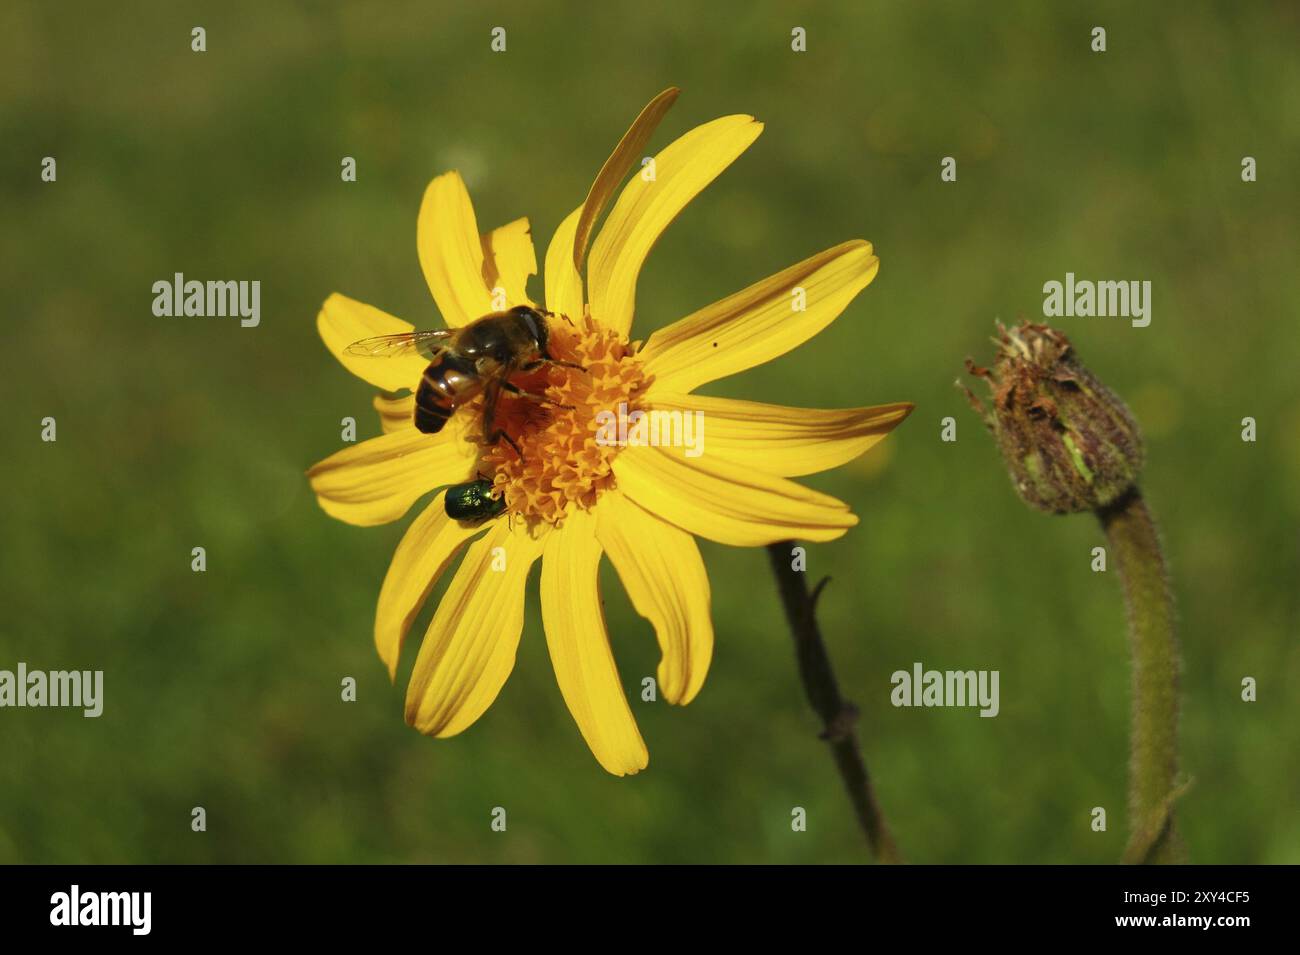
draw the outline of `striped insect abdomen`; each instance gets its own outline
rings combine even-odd
[[[440,432],[458,405],[472,398],[482,390],[482,382],[473,363],[445,352],[426,367],[415,394],[414,425],[422,433],[434,434]]]

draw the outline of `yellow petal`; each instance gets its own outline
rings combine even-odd
[[[444,509],[445,491],[438,494],[408,528],[394,554],[379,595],[374,632],[376,647],[393,680],[395,676],[402,645],[411,623],[420,610],[433,586],[465,543],[484,530],[449,518]]]
[[[656,377],[655,386],[667,392],[688,393],[700,385],[762,364],[800,345],[830,324],[859,292],[874,279],[880,265],[869,242],[854,240],[829,249],[651,334],[641,352],[646,371]],[[801,303],[795,290],[803,289],[804,299]]]
[[[910,402],[849,409],[809,409],[694,395],[663,393],[653,384],[645,402],[647,409],[686,415],[698,412],[702,417],[692,434],[704,455],[784,477],[807,475],[834,468],[861,455],[885,437],[910,414],[914,406]],[[673,448],[676,453],[685,455],[686,449]]]
[[[450,172],[434,179],[426,189],[417,222],[417,251],[429,288],[447,326],[459,327],[492,311],[490,293],[484,281],[484,251],[469,194],[458,172]]]
[[[394,358],[363,357],[345,354],[348,345],[368,337],[404,333],[412,330],[412,325],[378,309],[335,292],[326,300],[317,318],[318,331],[327,348],[349,371],[378,388],[392,392],[415,388],[429,360],[416,355]]]
[[[528,297],[526,287],[528,277],[537,274],[537,261],[531,237],[529,221],[525,216],[485,234],[481,239],[484,262],[484,283],[490,294],[499,286],[505,293],[506,307],[535,304]]]
[[[656,678],[663,695],[670,703],[685,704],[693,699],[703,684],[713,652],[713,630],[710,613],[710,587],[707,573],[693,536],[652,515],[615,490],[604,493],[596,509],[597,521],[596,536],[613,564],[637,612],[653,624],[662,654]]]
[[[584,315],[584,291],[581,276],[574,266],[572,256],[573,238],[583,207],[579,206],[559,226],[548,245],[545,264],[545,284],[546,306],[551,311],[577,319]]]
[[[467,548],[465,556],[439,606],[422,643],[406,693],[406,721],[424,734],[449,738],[467,728],[492,704],[512,669],[523,624],[525,582],[532,565],[542,551],[542,540],[532,539],[522,527],[512,532],[507,521],[501,518],[493,523],[486,534]]]
[[[373,400],[373,405],[380,415],[381,427],[385,434],[414,427],[413,418],[415,400],[413,394],[399,397],[391,397],[383,395],[376,395]]]
[[[613,468],[620,490],[646,510],[692,534],[734,546],[758,546],[790,539],[825,541],[837,538],[858,521],[844,503],[785,479],[706,455],[693,459],[653,446],[628,446],[614,458]]]
[[[341,450],[313,466],[307,473],[321,507],[332,516],[354,525],[369,526],[391,522],[401,517],[417,499],[437,487],[469,480],[477,461],[477,447],[466,439],[463,424],[452,422],[438,435],[428,435],[411,428],[376,437]]]
[[[677,99],[680,90],[674,87],[665,90],[653,99],[642,111],[603,165],[592,185],[582,207],[582,212],[573,240],[572,261],[576,270],[581,271],[592,228],[608,201],[633,165],[642,158],[642,151],[665,114]]]
[[[593,755],[608,772],[620,776],[636,773],[648,764],[648,753],[630,710],[610,645],[596,582],[601,548],[595,537],[595,518],[586,511],[571,511],[561,529],[548,535],[544,552],[540,590],[543,620],[550,656],[563,697]]]
[[[649,182],[639,173],[625,187],[592,246],[589,273],[589,297],[593,318],[625,335],[632,325],[636,282],[644,260],[659,237],[690,200],[727,168],[761,133],[763,126],[748,115],[724,117],[691,130],[655,156],[654,180]]]

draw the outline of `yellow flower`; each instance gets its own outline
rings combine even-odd
[[[662,654],[656,680],[667,701],[685,705],[700,691],[713,652],[709,581],[693,536],[743,547],[789,539],[832,540],[858,522],[845,503],[787,480],[844,464],[879,441],[911,412],[909,403],[839,410],[792,408],[692,394],[700,386],[776,358],[823,330],[876,275],[879,263],[868,241],[840,244],[652,333],[643,345],[629,343],[637,278],[649,250],[680,210],[755,141],[763,126],[748,115],[727,116],[697,127],[654,156],[653,175],[638,173],[623,187],[591,247],[584,283],[582,272],[593,227],[678,92],[670,88],[646,107],[605,164],[584,203],[565,219],[548,245],[544,275],[552,354],[586,369],[552,366],[531,375],[553,406],[503,396],[497,418],[520,449],[480,446],[482,400],[458,410],[436,436],[414,429],[412,396],[375,398],[385,434],[330,456],[309,470],[311,484],[324,511],[351,524],[374,525],[397,520],[426,493],[485,475],[507,507],[501,516],[476,526],[447,517],[442,490],[413,522],[397,548],[379,596],[375,625],[376,646],[393,679],[405,633],[437,580],[463,550],[464,554],[420,647],[406,695],[406,720],[424,734],[446,738],[467,729],[492,703],[513,667],[523,622],[525,582],[534,563],[541,560],[541,607],[549,652],[563,697],[596,759],[610,773],[624,776],[646,767],[649,758],[616,669],[597,588],[597,564],[608,555],[639,614],[652,622]],[[532,303],[525,284],[538,271],[527,218],[480,235],[466,186],[456,172],[432,180],[417,218],[418,257],[434,299],[448,327],[459,327],[500,308]],[[428,360],[414,356],[379,361],[344,351],[360,338],[411,331],[411,324],[335,293],[319,312],[318,327],[326,346],[350,371],[389,394],[416,387]],[[631,410],[704,412],[705,453],[692,456],[681,448],[597,441],[596,415],[615,411],[621,401]]]

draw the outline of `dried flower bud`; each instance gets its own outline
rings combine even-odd
[[[992,390],[992,408],[988,411],[967,388],[965,392],[995,437],[1019,495],[1031,506],[1057,514],[1100,509],[1114,502],[1134,486],[1143,462],[1143,446],[1138,426],[1124,404],[1079,363],[1066,336],[1050,327],[1025,322],[1011,331],[999,325],[998,356],[992,370],[981,368],[966,359],[969,372],[988,381]]]

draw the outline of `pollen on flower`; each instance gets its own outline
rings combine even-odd
[[[549,351],[554,359],[577,364],[586,370],[550,364],[531,374],[512,377],[511,382],[524,391],[544,395],[552,404],[543,404],[528,398],[502,395],[497,408],[496,423],[518,445],[522,458],[504,441],[483,450],[478,471],[493,480],[494,490],[506,502],[506,513],[533,522],[560,523],[572,505],[589,510],[602,492],[615,485],[612,462],[620,449],[617,445],[597,442],[599,413],[614,411],[622,401],[633,410],[648,381],[633,347],[620,335],[585,316],[573,321],[557,316],[550,323]]]

